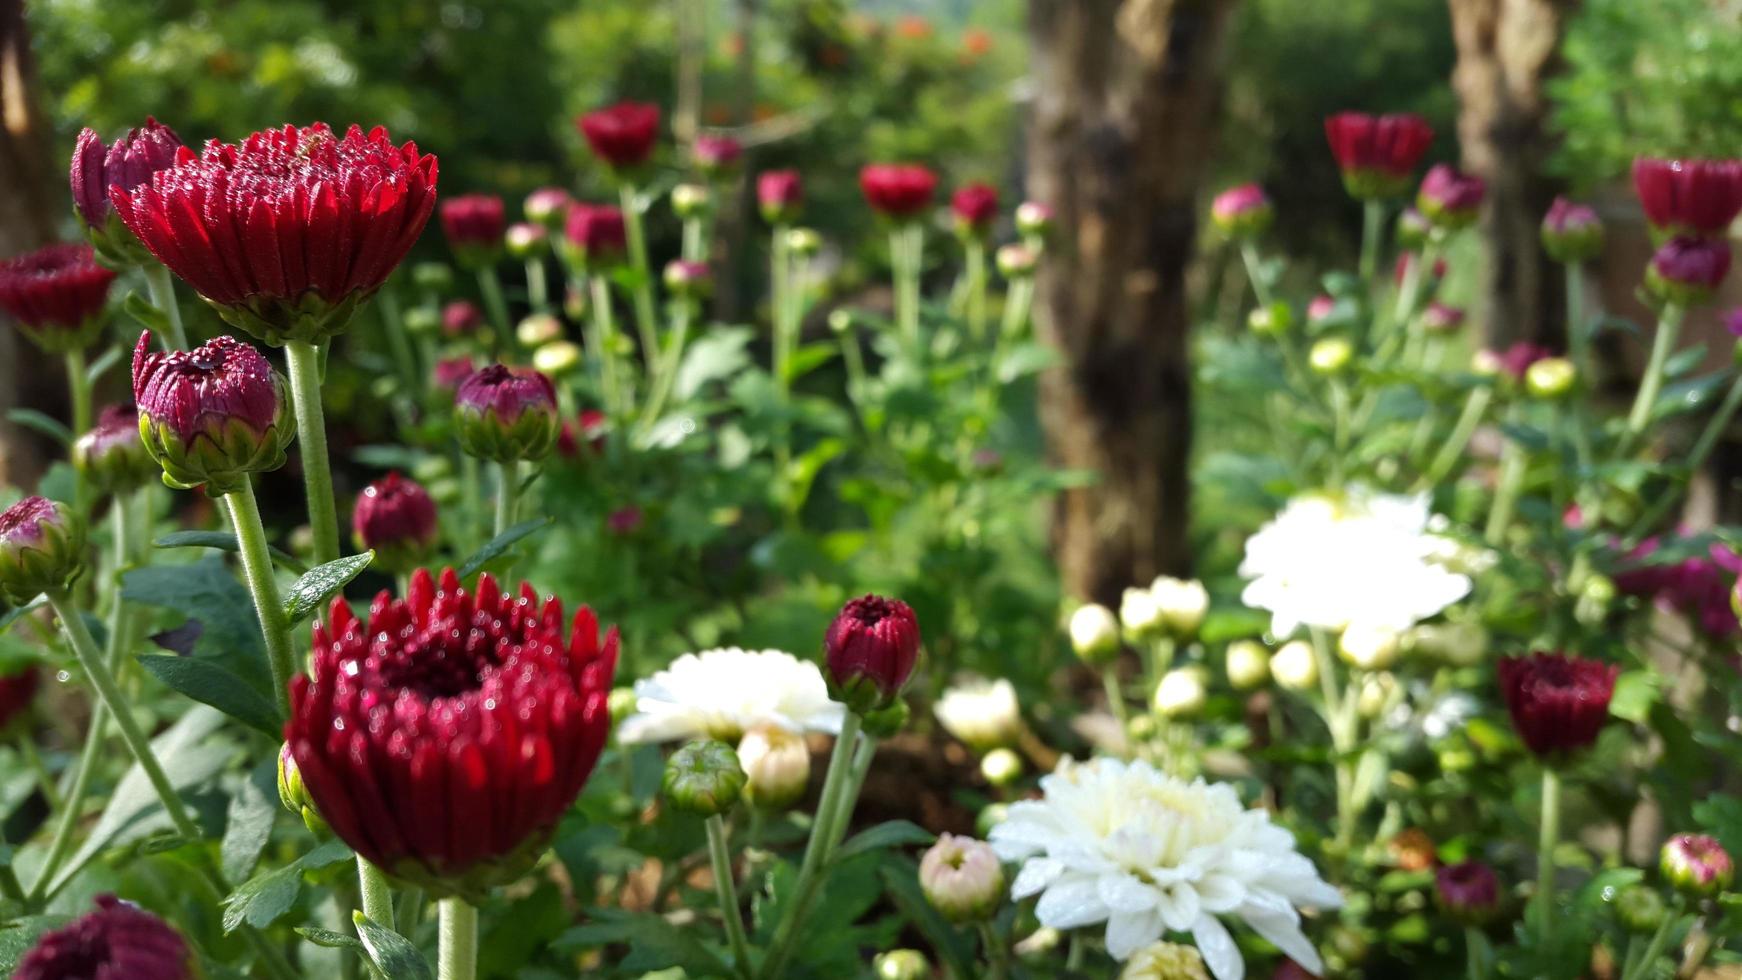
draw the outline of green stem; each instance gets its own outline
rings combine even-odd
[[[1528,455],[1522,445],[1515,440],[1508,439],[1502,450],[1501,467],[1495,496],[1484,533],[1484,540],[1490,545],[1498,545],[1502,540],[1511,522],[1517,501],[1522,489],[1528,463]]]
[[[1273,302],[1270,290],[1262,275],[1262,267],[1261,258],[1255,245],[1249,241],[1241,241],[1239,248],[1241,257],[1256,299],[1260,306],[1268,306]]]
[[[852,816],[877,748],[878,740],[861,731],[857,738],[849,770],[849,781],[847,790],[842,794],[842,802],[837,808],[828,837],[828,849],[824,856],[825,861],[832,859],[840,846],[850,826]]]
[[[163,342],[167,349],[186,351],[189,347],[171,274],[166,267],[154,261],[149,261],[142,267],[147,283],[149,295],[152,305],[165,315],[165,336]]]
[[[657,370],[651,394],[642,415],[642,426],[649,428],[657,423],[661,412],[672,391],[690,331],[693,314],[689,300],[680,300],[675,303],[674,332],[670,345]]]
[[[1003,980],[1007,972],[1008,952],[1006,945],[999,939],[996,929],[991,921],[983,919],[978,924],[978,930],[988,965],[987,980]]]
[[[899,334],[905,347],[916,360],[922,357],[919,315],[919,276],[923,253],[924,228],[918,221],[910,221],[895,226],[891,231],[891,254]]]
[[[367,917],[385,929],[396,930],[395,912],[390,884],[382,871],[359,854],[356,860],[361,896],[362,910]]]
[[[1104,690],[1110,710],[1118,723],[1122,739],[1126,737],[1129,727],[1128,708],[1119,681],[1115,665],[1110,664],[1102,668],[1102,678]]]
[[[821,883],[821,873],[837,814],[851,780],[851,763],[856,739],[862,724],[861,718],[850,710],[844,713],[840,732],[837,736],[818,806],[792,898],[776,928],[760,976],[768,980],[782,979],[785,962],[790,957],[794,940]]]
[[[607,408],[614,422],[625,420],[630,409],[620,373],[616,350],[616,333],[608,280],[603,275],[595,273],[588,278],[591,297],[591,318],[595,335],[595,356],[600,357],[602,381]]]
[[[1468,980],[1483,980],[1485,972],[1480,953],[1483,946],[1483,942],[1480,930],[1473,926],[1465,926],[1467,969]]]
[[[417,361],[404,322],[402,311],[397,294],[391,282],[383,285],[377,294],[377,301],[394,360],[399,370],[408,395],[421,389],[421,379]]]
[[[48,600],[60,620],[63,631],[81,667],[86,673],[100,700],[114,718],[126,746],[154,789],[178,834],[189,841],[199,841],[201,834],[162,768],[147,737],[139,727],[109,669],[71,599],[65,591],[48,592]]]
[[[60,811],[64,804],[54,779],[48,771],[35,744],[34,732],[30,731],[28,726],[21,726],[18,742],[19,750],[29,768],[35,776],[39,788],[50,810]]]
[[[786,338],[791,269],[787,236],[791,226],[780,224],[774,227],[770,243],[771,267],[772,368],[775,379],[783,394],[787,391],[790,383],[790,371],[787,363],[788,345]]]
[[[645,361],[651,366],[660,348],[658,344],[652,287],[652,279],[638,195],[633,185],[626,183],[620,187],[621,207],[624,215],[631,263],[635,273],[633,300]]]
[[[525,259],[525,269],[529,304],[534,311],[547,314],[550,310],[549,290],[545,265],[542,254],[536,254]]]
[[[467,550],[474,550],[486,543],[486,537],[483,533],[482,473],[480,461],[475,457],[461,453],[461,489],[465,523],[466,544]]]
[[[0,864],[0,894],[9,900],[20,905],[26,905],[27,897],[10,861],[4,864]]]
[[[321,390],[321,356],[317,346],[304,341],[290,340],[284,345],[301,450],[308,513],[313,541],[313,564],[324,564],[339,558],[338,518],[329,458]]]
[[[499,274],[493,264],[477,269],[476,276],[482,299],[491,322],[497,331],[497,350],[503,352],[516,350],[518,344],[506,299],[504,295]]]
[[[439,902],[439,925],[438,980],[476,980],[478,940],[478,912],[462,898],[450,897]]]
[[[1742,375],[1732,383],[1718,409],[1709,420],[1683,463],[1686,476],[1690,479],[1697,475],[1729,426],[1742,402]],[[1670,509],[1684,499],[1680,494],[1663,493],[1657,495],[1653,503],[1632,526],[1624,540],[1629,543],[1635,542],[1657,524]]]
[[[1535,900],[1536,923],[1538,931],[1538,948],[1546,952],[1551,948],[1554,920],[1554,851],[1559,839],[1560,785],[1558,775],[1553,768],[1544,766],[1542,780],[1541,818],[1537,860],[1537,889]]]
[[[67,375],[72,424],[71,429],[74,439],[80,437],[91,429],[93,416],[92,393],[84,350],[69,350],[64,356]],[[80,469],[74,468],[74,507],[79,513],[87,516],[91,505],[91,488],[85,474]]]
[[[1582,264],[1570,261],[1565,268],[1566,327],[1570,350],[1574,364],[1580,377],[1592,380],[1592,363],[1590,355],[1590,337],[1583,310],[1584,292]]]
[[[705,261],[707,256],[706,237],[706,221],[699,216],[684,220],[682,232],[682,256],[687,261],[698,262]]]
[[[500,535],[513,525],[518,504],[519,486],[519,466],[517,460],[498,463],[498,487],[493,535]]]
[[[717,896],[731,948],[736,972],[741,976],[750,977],[751,963],[749,942],[745,930],[733,872],[731,855],[727,841],[725,824],[718,813],[708,817],[706,824],[707,837]]]
[[[1432,488],[1444,480],[1462,457],[1493,396],[1493,388],[1484,385],[1471,391],[1450,435],[1430,465],[1420,485],[1424,488]]]
[[[1662,309],[1649,361],[1628,418],[1627,427],[1619,450],[1624,454],[1647,427],[1662,384],[1665,364],[1675,345],[1685,314],[1681,307],[1671,304]]]
[[[986,244],[975,236],[969,239],[966,246],[965,259],[967,282],[967,316],[971,335],[982,344],[987,340],[987,291]]]
[[[1659,925],[1636,962],[1622,974],[1621,980],[1639,980],[1653,975],[1653,966],[1667,944],[1671,930],[1680,918],[1679,902],[1674,909],[1665,912]]]
[[[290,628],[275,577],[272,560],[250,476],[244,476],[241,487],[225,496],[239,546],[245,578],[256,609],[265,643],[278,708],[281,716],[288,717],[290,709],[288,687],[294,670]]]
[[[1359,263],[1359,275],[1367,285],[1371,295],[1374,286],[1383,229],[1385,207],[1383,201],[1376,199],[1371,199],[1364,202],[1363,220],[1363,232]]]

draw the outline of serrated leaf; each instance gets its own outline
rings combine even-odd
[[[223,929],[228,934],[245,923],[256,928],[266,928],[291,908],[301,891],[303,872],[315,870],[345,859],[352,853],[341,841],[333,840],[322,844],[288,865],[261,873],[239,886],[223,900]]]
[[[189,656],[149,655],[137,658],[146,671],[172,689],[194,700],[212,707],[270,736],[276,737],[281,733],[283,721],[272,698],[214,659]]]
[[[673,394],[680,404],[694,398],[705,385],[712,381],[737,375],[751,361],[746,349],[752,337],[751,330],[739,327],[712,329],[692,342],[686,351],[674,382]]]
[[[74,435],[67,425],[43,412],[27,408],[15,408],[7,411],[6,418],[18,426],[32,430],[47,436],[64,446],[71,445]]]
[[[459,566],[457,573],[462,580],[467,579],[481,570],[490,562],[504,554],[519,541],[553,523],[555,518],[547,516],[513,525],[491,540]]]
[[[169,533],[154,540],[153,545],[158,548],[198,547],[215,549],[233,553],[239,552],[239,545],[234,534],[228,531],[186,530]],[[307,566],[291,555],[275,547],[268,548],[276,564],[298,574],[305,572]]]
[[[371,963],[385,980],[434,980],[434,976],[422,953],[403,936],[374,922],[360,911],[354,911],[353,922]]]
[[[270,837],[273,823],[281,807],[277,795],[276,782],[278,763],[276,755],[256,766],[231,797],[227,810],[225,831],[220,848],[221,866],[226,879],[234,881],[244,880],[249,877]]]
[[[358,555],[344,557],[311,569],[290,586],[285,595],[284,608],[289,622],[293,625],[315,613],[372,563],[375,553],[371,550]]]
[[[125,298],[122,305],[124,311],[143,327],[156,333],[162,333],[168,329],[169,323],[167,315],[156,307],[144,296],[137,292],[131,292]]]
[[[730,976],[731,972],[723,962],[697,938],[695,930],[680,928],[657,914],[633,913],[611,908],[595,908],[587,911],[588,922],[568,929],[552,943],[556,949],[567,951],[616,943],[628,944],[631,948],[630,954],[617,965],[624,970],[642,972],[678,967],[697,977]]]
[[[877,825],[858,834],[841,845],[831,857],[831,861],[838,864],[862,854],[877,850],[909,845],[930,844],[937,838],[932,833],[909,821],[903,820],[893,820]]]
[[[229,671],[249,681],[258,691],[272,690],[260,628],[248,590],[234,577],[221,556],[212,553],[189,565],[151,566],[130,570],[123,575],[122,594],[128,601],[170,609],[200,623],[203,628],[194,646],[194,657],[219,662]]]

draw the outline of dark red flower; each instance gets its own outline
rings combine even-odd
[[[22,332],[43,349],[57,354],[89,347],[102,330],[102,314],[115,273],[97,264],[91,246],[56,243],[0,264],[0,307],[16,320]]]
[[[1423,180],[1417,196],[1417,207],[1430,222],[1442,228],[1461,228],[1473,223],[1479,214],[1480,207],[1485,195],[1485,182],[1479,177],[1466,174],[1447,164],[1442,163],[1430,168]]]
[[[646,162],[651,155],[658,133],[660,114],[658,106],[648,103],[626,101],[582,116],[577,122],[578,128],[595,154],[613,168],[621,170],[636,167]]]
[[[1541,360],[1555,356],[1555,352],[1546,347],[1525,341],[1521,341],[1513,344],[1498,355],[1498,362],[1501,370],[1514,380],[1522,383],[1531,365]]]
[[[542,459],[554,446],[559,427],[556,391],[548,377],[532,369],[494,364],[483,368],[461,383],[455,396],[459,440],[463,450],[472,455],[501,462]]]
[[[470,194],[444,200],[440,207],[440,220],[449,245],[461,265],[471,269],[492,264],[501,252],[505,230],[505,212],[503,199],[495,195]]]
[[[462,355],[438,360],[432,369],[432,382],[437,389],[451,391],[455,390],[477,371],[476,364],[470,356]]]
[[[997,190],[989,185],[981,183],[971,183],[957,189],[951,199],[951,209],[958,232],[973,237],[983,238],[989,231],[998,214],[999,198]]]
[[[1742,160],[1684,160],[1641,158],[1634,162],[1632,174],[1636,192],[1653,229],[1663,235],[1686,235],[1698,237],[1722,237],[1742,210]]]
[[[771,224],[789,224],[797,219],[803,204],[803,179],[797,170],[784,169],[763,172],[757,178],[757,195],[760,210],[765,220]]]
[[[1677,236],[1667,240],[1658,248],[1647,269],[1645,280],[1647,290],[1661,301],[1682,306],[1697,305],[1708,301],[1727,275],[1732,259],[1731,249],[1723,239]]]
[[[453,300],[444,305],[441,312],[441,327],[445,336],[456,338],[472,334],[485,324],[485,315],[477,305],[467,300]]]
[[[603,267],[622,261],[627,251],[627,236],[623,213],[617,207],[577,203],[568,212],[565,230],[567,248],[572,259],[584,265]]]
[[[4,729],[20,716],[31,706],[40,684],[40,673],[34,665],[28,665],[15,672],[0,678],[0,729]]]
[[[97,897],[95,910],[63,927],[44,933],[19,962],[12,980],[193,980],[197,975],[193,952],[178,931],[154,914],[109,894]]]
[[[1271,976],[1271,980],[1319,980],[1318,976],[1311,973],[1291,959],[1285,959],[1274,971]]]
[[[438,536],[437,507],[429,492],[417,483],[391,471],[386,477],[367,486],[359,496],[352,517],[352,526],[358,549],[376,551],[376,564],[395,572],[409,571],[427,557]]]
[[[696,137],[692,149],[694,159],[699,170],[708,175],[720,175],[734,171],[742,159],[743,147],[739,141],[731,137],[703,134]]]
[[[614,536],[623,537],[633,534],[641,528],[644,522],[645,516],[641,508],[634,505],[626,505],[611,512],[606,519],[606,530]]]
[[[1500,888],[1498,878],[1490,866],[1475,860],[1469,860],[1462,863],[1440,867],[1435,874],[1436,893],[1441,907],[1455,922],[1471,925],[1479,925],[1491,918],[1498,909],[1500,900]]]
[[[147,451],[140,437],[137,409],[131,404],[107,406],[100,412],[92,429],[80,435],[72,447],[72,463],[102,492],[120,492],[136,489],[160,475],[160,469]]]
[[[402,601],[382,592],[373,602],[365,625],[341,598],[332,602],[328,622],[314,627],[312,673],[291,680],[291,716],[284,731],[306,791],[337,837],[388,873],[441,894],[473,895],[524,874],[544,851],[559,819],[570,808],[592,770],[609,732],[607,700],[618,655],[617,630],[601,631],[592,610],[580,608],[565,639],[563,605],[555,597],[542,602],[525,582],[516,595],[503,593],[487,574],[468,592],[451,568],[442,572],[439,588],[427,570],[419,569]]]
[[[921,643],[919,624],[911,608],[901,601],[870,594],[848,602],[830,625],[825,636],[825,672],[835,697],[859,713],[883,707],[893,702],[907,682],[917,662]]]
[[[384,127],[367,132],[353,125],[341,139],[323,123],[256,132],[238,145],[210,141],[198,157],[183,147],[175,163],[132,191],[112,185],[109,196],[122,220],[157,258],[188,283],[230,323],[276,345],[289,340],[316,342],[342,330],[357,306],[379,288],[416,241],[436,203],[437,158],[419,153],[414,142],[396,148]]]
[[[597,456],[604,451],[606,436],[606,414],[598,409],[581,410],[576,419],[564,422],[558,435],[557,452],[565,458],[574,458],[582,452],[583,442],[588,453]]]
[[[1604,226],[1596,211],[1590,206],[1574,202],[1563,196],[1557,196],[1545,216],[1540,231],[1541,238],[1545,251],[1558,262],[1579,262],[1593,258],[1601,252],[1604,236]]]
[[[1407,190],[1410,179],[1432,141],[1434,131],[1423,117],[1413,114],[1372,115],[1344,111],[1325,119],[1325,130],[1331,150],[1342,172],[1346,189],[1352,196],[1363,199],[1399,196]]]
[[[163,469],[166,483],[184,489],[205,485],[209,494],[224,494],[239,488],[251,473],[274,470],[285,462],[285,451],[296,434],[286,383],[259,352],[245,342],[223,334],[190,352],[149,353],[149,332],[141,335],[133,357],[133,393],[140,417],[139,430],[148,451]]]
[[[872,164],[864,167],[860,174],[860,185],[863,195],[872,209],[885,216],[897,219],[909,219],[922,214],[931,207],[937,181],[936,174],[924,166],[908,164]]]
[[[1524,657],[1503,658],[1497,665],[1502,695],[1520,737],[1531,752],[1542,758],[1555,758],[1591,747],[1605,721],[1619,669],[1614,665],[1558,653],[1537,653]]]
[[[132,129],[106,148],[97,132],[88,128],[81,131],[70,163],[70,184],[75,207],[86,226],[93,245],[109,260],[123,264],[139,264],[151,258],[119,219],[110,203],[110,186],[116,186],[129,191],[148,181],[155,172],[172,166],[183,143],[174,130],[148,117],[144,126]]]

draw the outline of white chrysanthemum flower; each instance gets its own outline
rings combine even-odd
[[[636,713],[622,722],[616,734],[623,743],[657,742],[709,737],[735,743],[746,731],[765,726],[796,733],[812,731],[838,734],[845,706],[831,699],[818,665],[777,650],[751,651],[728,647],[683,655],[662,671],[635,683]]]
[[[951,735],[977,749],[984,750],[1010,744],[1021,732],[1021,716],[1017,693],[1008,679],[992,681],[977,678],[949,687],[933,706],[934,713],[940,723]]]
[[[1040,894],[1036,912],[1041,924],[1062,930],[1106,923],[1105,941],[1109,953],[1122,961],[1171,932],[1189,932],[1216,980],[1242,980],[1245,968],[1231,935],[1219,917],[1237,918],[1313,973],[1323,973],[1322,959],[1302,931],[1296,906],[1339,907],[1340,894],[1320,878],[1310,861],[1296,852],[1291,833],[1273,824],[1264,810],[1244,808],[1231,786],[1170,778],[1146,762],[1098,758],[1082,764],[1067,763],[1040,782],[1043,799],[1015,803],[989,838],[1002,859],[1024,862],[1011,891],[1014,900]]]
[[[1248,606],[1271,611],[1273,634],[1286,637],[1302,624],[1340,631],[1354,624],[1402,631],[1436,614],[1470,593],[1471,578],[1444,565],[1445,540],[1429,531],[1431,515],[1427,496],[1385,495],[1356,486],[1340,496],[1317,494],[1298,497],[1248,540],[1239,574],[1251,579],[1241,597]]]

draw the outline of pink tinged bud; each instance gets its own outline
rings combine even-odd
[[[1635,190],[1653,230],[1663,236],[1723,237],[1742,209],[1742,160],[1685,160],[1642,158],[1635,161],[1632,170]]]
[[[413,573],[405,598],[377,595],[364,623],[341,598],[333,601],[326,621],[313,628],[311,671],[292,680],[286,737],[307,797],[338,838],[392,876],[425,887],[434,895],[476,898],[489,888],[524,875],[547,849],[555,827],[577,798],[604,746],[610,726],[608,698],[618,654],[617,630],[602,631],[595,615],[583,606],[570,621],[560,600],[540,598],[528,584],[507,593],[487,574],[466,590],[451,568],[436,578],[421,568]]]
[[[1554,762],[1592,747],[1606,719],[1619,668],[1614,665],[1562,654],[1534,653],[1526,657],[1503,658],[1498,665],[1501,692],[1518,734],[1529,750],[1540,758]]]
[[[1666,841],[1660,853],[1660,868],[1666,880],[1675,888],[1692,897],[1701,898],[1713,896],[1728,889],[1733,879],[1733,863],[1731,857],[1714,837],[1696,834],[1679,834]]]
[[[897,220],[907,220],[923,215],[931,206],[937,183],[936,174],[924,166],[907,164],[871,164],[861,169],[859,182],[864,197],[873,210],[886,217]]]
[[[419,237],[436,203],[437,163],[434,156],[420,154],[414,142],[395,146],[384,128],[351,127],[341,138],[323,123],[256,132],[237,145],[211,141],[198,156],[185,147],[178,150],[175,163],[132,191],[111,185],[110,199],[124,223],[157,259],[190,284],[228,323],[276,346],[291,340],[316,343],[342,331],[359,304],[378,290]]]
[[[204,486],[209,495],[221,495],[238,490],[251,474],[278,469],[285,461],[285,452],[297,433],[288,412],[289,400],[286,382],[255,348],[230,336],[219,336],[191,352],[151,353],[149,347],[150,334],[142,334],[133,357],[133,391],[139,414],[139,430],[148,451],[163,470],[164,483],[181,490]]]
[[[1024,243],[1019,242],[1000,246],[994,254],[995,263],[1001,275],[1010,280],[1024,279],[1033,275],[1038,265],[1039,258],[1036,249]]]
[[[492,265],[501,252],[505,230],[505,208],[501,198],[493,195],[474,194],[461,196],[442,201],[440,208],[440,220],[450,248],[461,266],[475,269]]]
[[[657,138],[660,121],[660,110],[656,105],[637,102],[623,102],[582,116],[576,124],[594,154],[610,167],[617,170],[627,170],[644,164],[650,158]]]
[[[548,234],[544,226],[529,222],[518,222],[510,225],[504,236],[504,242],[508,253],[512,258],[524,260],[537,256],[547,239]]]
[[[1422,183],[1416,202],[1419,210],[1436,227],[1451,230],[1467,227],[1477,219],[1485,193],[1485,183],[1481,178],[1466,174],[1447,164],[1438,164],[1429,170]]]
[[[717,136],[704,134],[696,137],[692,149],[693,158],[697,167],[702,173],[712,176],[719,176],[735,171],[742,159],[743,147],[739,141],[729,136]]]
[[[1730,246],[1720,239],[1708,239],[1679,236],[1666,240],[1654,255],[1648,267],[1645,279],[1646,289],[1661,302],[1685,307],[1699,305],[1709,301],[1728,273],[1732,257]]]
[[[95,341],[102,330],[104,309],[115,273],[97,263],[91,246],[57,243],[0,263],[0,307],[16,321],[21,331],[42,349],[54,354],[82,350]]]
[[[759,174],[757,182],[757,196],[760,210],[765,220],[771,224],[790,224],[798,218],[803,206],[803,184],[801,175],[795,170],[775,170]]]
[[[534,370],[496,364],[481,369],[461,384],[455,395],[460,447],[470,455],[499,462],[543,459],[554,447],[559,426],[556,392],[549,378]]]
[[[1582,262],[1594,258],[1601,253],[1604,239],[1604,227],[1596,211],[1588,205],[1573,202],[1561,195],[1554,200],[1544,218],[1540,232],[1541,239],[1545,252],[1557,262],[1566,263]]]
[[[359,496],[352,517],[352,527],[358,549],[376,551],[376,563],[393,572],[408,572],[426,559],[436,542],[438,534],[437,507],[425,487],[391,472],[387,477],[368,485]]]
[[[1307,316],[1309,323],[1316,325],[1324,321],[1335,313],[1337,308],[1337,301],[1330,295],[1321,294],[1314,297],[1309,303],[1307,309]]]
[[[1435,887],[1440,906],[1449,917],[1460,924],[1478,926],[1492,919],[1499,909],[1500,899],[1500,885],[1495,873],[1487,864],[1471,860],[1457,864],[1441,867],[1435,872]]]
[[[1498,355],[1497,368],[1514,381],[1523,382],[1531,366],[1540,361],[1555,356],[1554,352],[1543,346],[1521,341],[1513,344]]]
[[[1051,232],[1055,219],[1053,210],[1046,204],[1034,201],[1026,201],[1019,205],[1015,212],[1014,220],[1018,232],[1025,237],[1034,238],[1044,238]]]
[[[1255,183],[1246,183],[1224,190],[1213,199],[1210,212],[1212,224],[1224,235],[1235,240],[1245,240],[1257,237],[1267,230],[1274,218],[1273,206],[1261,186]]]
[[[44,933],[19,962],[12,980],[72,980],[76,978],[125,978],[129,980],[194,980],[199,974],[192,949],[178,932],[159,917],[112,895],[98,896],[95,910],[60,928]]]
[[[575,202],[566,190],[556,187],[544,187],[532,191],[526,198],[523,205],[524,214],[527,220],[537,223],[552,231],[560,232],[569,207]]]
[[[149,182],[154,173],[172,166],[183,143],[173,130],[148,117],[144,126],[132,129],[106,148],[97,133],[87,128],[80,133],[70,164],[70,184],[75,207],[97,252],[115,264],[141,264],[152,259],[135,237],[118,218],[110,202],[110,186],[129,191]]]
[[[78,437],[71,449],[74,466],[101,492],[116,493],[137,489],[161,474],[160,470],[141,439],[137,411],[131,404],[107,406],[100,412],[93,428]]]
[[[1466,310],[1434,301],[1422,313],[1422,324],[1425,329],[1436,334],[1446,334],[1455,333],[1463,324],[1466,318]]]
[[[1433,229],[1433,224],[1420,210],[1412,205],[1401,210],[1396,223],[1396,240],[1398,247],[1407,251],[1419,251],[1427,242]]]
[[[1345,111],[1327,118],[1325,124],[1327,140],[1342,173],[1346,190],[1354,197],[1361,199],[1400,197],[1407,189],[1409,180],[1432,141],[1434,132],[1425,119],[1415,114],[1372,115]]]
[[[569,210],[565,227],[565,235],[570,257],[582,265],[594,268],[607,268],[623,260],[627,250],[627,234],[623,215],[619,208],[578,203]]]
[[[469,301],[463,300],[453,300],[443,306],[441,318],[442,332],[449,337],[462,337],[472,334],[484,325],[485,317],[481,309]]]
[[[63,590],[74,581],[82,570],[82,555],[85,539],[84,525],[68,505],[31,495],[0,513],[0,596],[13,606],[24,606],[45,592]]]
[[[956,924],[989,919],[1003,899],[1005,880],[1000,860],[990,845],[978,840],[946,833],[922,856],[919,869],[919,879],[922,891],[931,905],[948,921]]]
[[[667,264],[663,272],[663,280],[668,290],[679,297],[692,299],[704,297],[709,293],[712,283],[712,272],[707,263],[683,260],[676,260]]]
[[[895,701],[910,677],[918,659],[921,642],[920,628],[912,609],[902,601],[867,594],[847,603],[828,628],[825,638],[825,671],[834,697],[859,714],[883,708]]]
[[[1731,308],[1724,316],[1723,321],[1726,331],[1734,338],[1742,339],[1742,307]]]
[[[972,183],[959,188],[952,196],[951,209],[957,233],[966,237],[983,238],[989,233],[998,213],[999,199],[997,189],[982,183]]]

